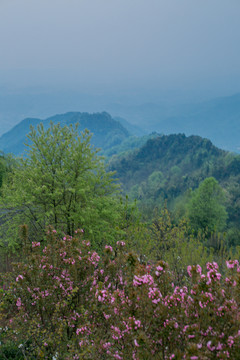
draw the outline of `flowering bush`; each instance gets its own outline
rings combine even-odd
[[[199,265],[187,267],[188,275],[185,287],[176,286],[174,277],[166,262],[160,261],[153,265],[143,265],[133,253],[126,253],[123,240],[114,246],[105,246],[104,254],[101,258],[91,247],[89,241],[84,240],[81,230],[73,237],[69,236],[59,239],[56,231],[51,231],[46,246],[33,243],[25,263],[16,264],[13,272],[4,278],[5,286],[1,293],[1,327],[8,330],[9,337],[21,345],[26,358],[53,359],[171,359],[240,359],[240,316],[239,312],[240,292],[240,267],[238,261],[228,261],[226,277],[220,274],[217,263],[207,263],[205,273]]]

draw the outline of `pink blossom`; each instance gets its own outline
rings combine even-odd
[[[192,272],[191,274],[192,266],[190,265],[188,266],[187,267],[187,271],[189,276],[192,277]]]
[[[217,280],[220,280],[221,278],[221,274],[220,273],[216,273]]]
[[[86,326],[84,326],[80,328],[77,328],[76,333],[77,335],[82,334],[86,332],[88,330]]]
[[[238,260],[228,260],[230,261],[226,261],[227,268],[229,269],[233,269],[236,264],[236,268],[237,266],[238,268],[239,264]]]
[[[110,315],[103,313],[104,316],[107,321],[111,316],[112,315],[108,314]]]
[[[18,298],[16,304],[17,307],[21,307],[22,306],[21,299],[22,298]]]
[[[134,339],[134,345],[137,347],[139,347],[139,345],[136,339]]]
[[[210,351],[214,351],[216,347],[215,346],[211,346],[212,342],[210,341],[208,341],[207,344],[207,346]]]
[[[115,354],[113,354],[113,357],[117,359],[118,360],[122,360],[123,359],[122,356],[119,355],[118,352],[117,350]]]
[[[121,247],[124,247],[126,245],[124,241],[117,241],[117,245]]]
[[[32,242],[32,248],[39,247],[40,246],[40,242]]]
[[[19,280],[19,279],[23,279],[23,276],[22,275],[18,275],[16,279],[16,282],[20,281]]]
[[[136,331],[136,329],[141,327],[141,321],[140,320],[136,320],[134,321],[136,326],[135,329]]]
[[[198,272],[201,276],[202,270],[201,266],[197,264],[196,267],[197,274]]]
[[[146,275],[140,276],[135,275],[133,281],[133,285],[136,286],[141,286],[143,284],[147,284],[152,285],[154,282],[153,277],[151,275],[147,274]]]
[[[91,245],[89,240],[83,240],[82,242],[85,246],[89,247]]]
[[[106,244],[105,249],[110,251],[111,253],[113,250],[113,248],[111,246],[107,245]]]
[[[223,348],[223,344],[222,344],[219,342],[216,348],[218,350],[222,350]]]
[[[228,346],[231,348],[233,346],[234,342],[234,338],[231,336],[229,336],[227,342],[228,342]]]

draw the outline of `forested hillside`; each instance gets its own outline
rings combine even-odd
[[[224,203],[227,213],[227,223],[229,227],[239,228],[240,214],[240,191],[239,187],[240,177],[240,156],[216,148],[209,140],[196,136],[186,137],[183,133],[178,135],[160,136],[149,140],[140,148],[117,157],[112,158],[109,164],[109,168],[116,171],[116,176],[122,184],[125,193],[128,194],[131,200],[136,199],[139,206],[142,212],[147,217],[152,217],[155,207],[162,208],[166,202],[168,207],[178,217],[186,216],[188,212],[188,204],[193,194],[193,190],[197,189],[200,184],[204,179],[212,177],[216,179],[223,190],[224,194]]]

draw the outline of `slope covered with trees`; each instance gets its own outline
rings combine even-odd
[[[195,196],[193,192],[206,178],[215,178],[221,187],[224,194],[224,199],[223,204],[226,209],[228,216],[224,216],[227,221],[229,227],[238,227],[240,216],[240,191],[239,187],[240,175],[240,156],[226,152],[215,147],[209,140],[196,136],[192,136],[186,137],[183,133],[178,135],[160,136],[149,140],[139,149],[112,158],[109,165],[109,168],[116,171],[116,175],[123,186],[124,191],[130,196],[130,199],[136,199],[142,212],[147,216],[152,216],[154,207],[162,208],[166,201],[169,208],[178,216],[189,215],[190,208],[188,204],[192,196]]]

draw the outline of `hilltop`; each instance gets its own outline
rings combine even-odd
[[[119,145],[123,140],[127,139],[130,135],[128,131],[119,121],[115,120],[106,112],[90,114],[89,113],[71,112],[53,116],[43,120],[36,118],[27,118],[23,120],[10,130],[1,136],[0,141],[0,149],[6,153],[12,153],[15,155],[21,155],[23,152],[25,147],[24,145],[27,141],[27,134],[29,133],[31,125],[35,127],[42,122],[44,127],[48,128],[51,122],[55,123],[60,123],[62,126],[74,124],[79,124],[79,131],[82,131],[87,128],[93,135],[91,141],[94,146],[105,150],[113,146]]]

